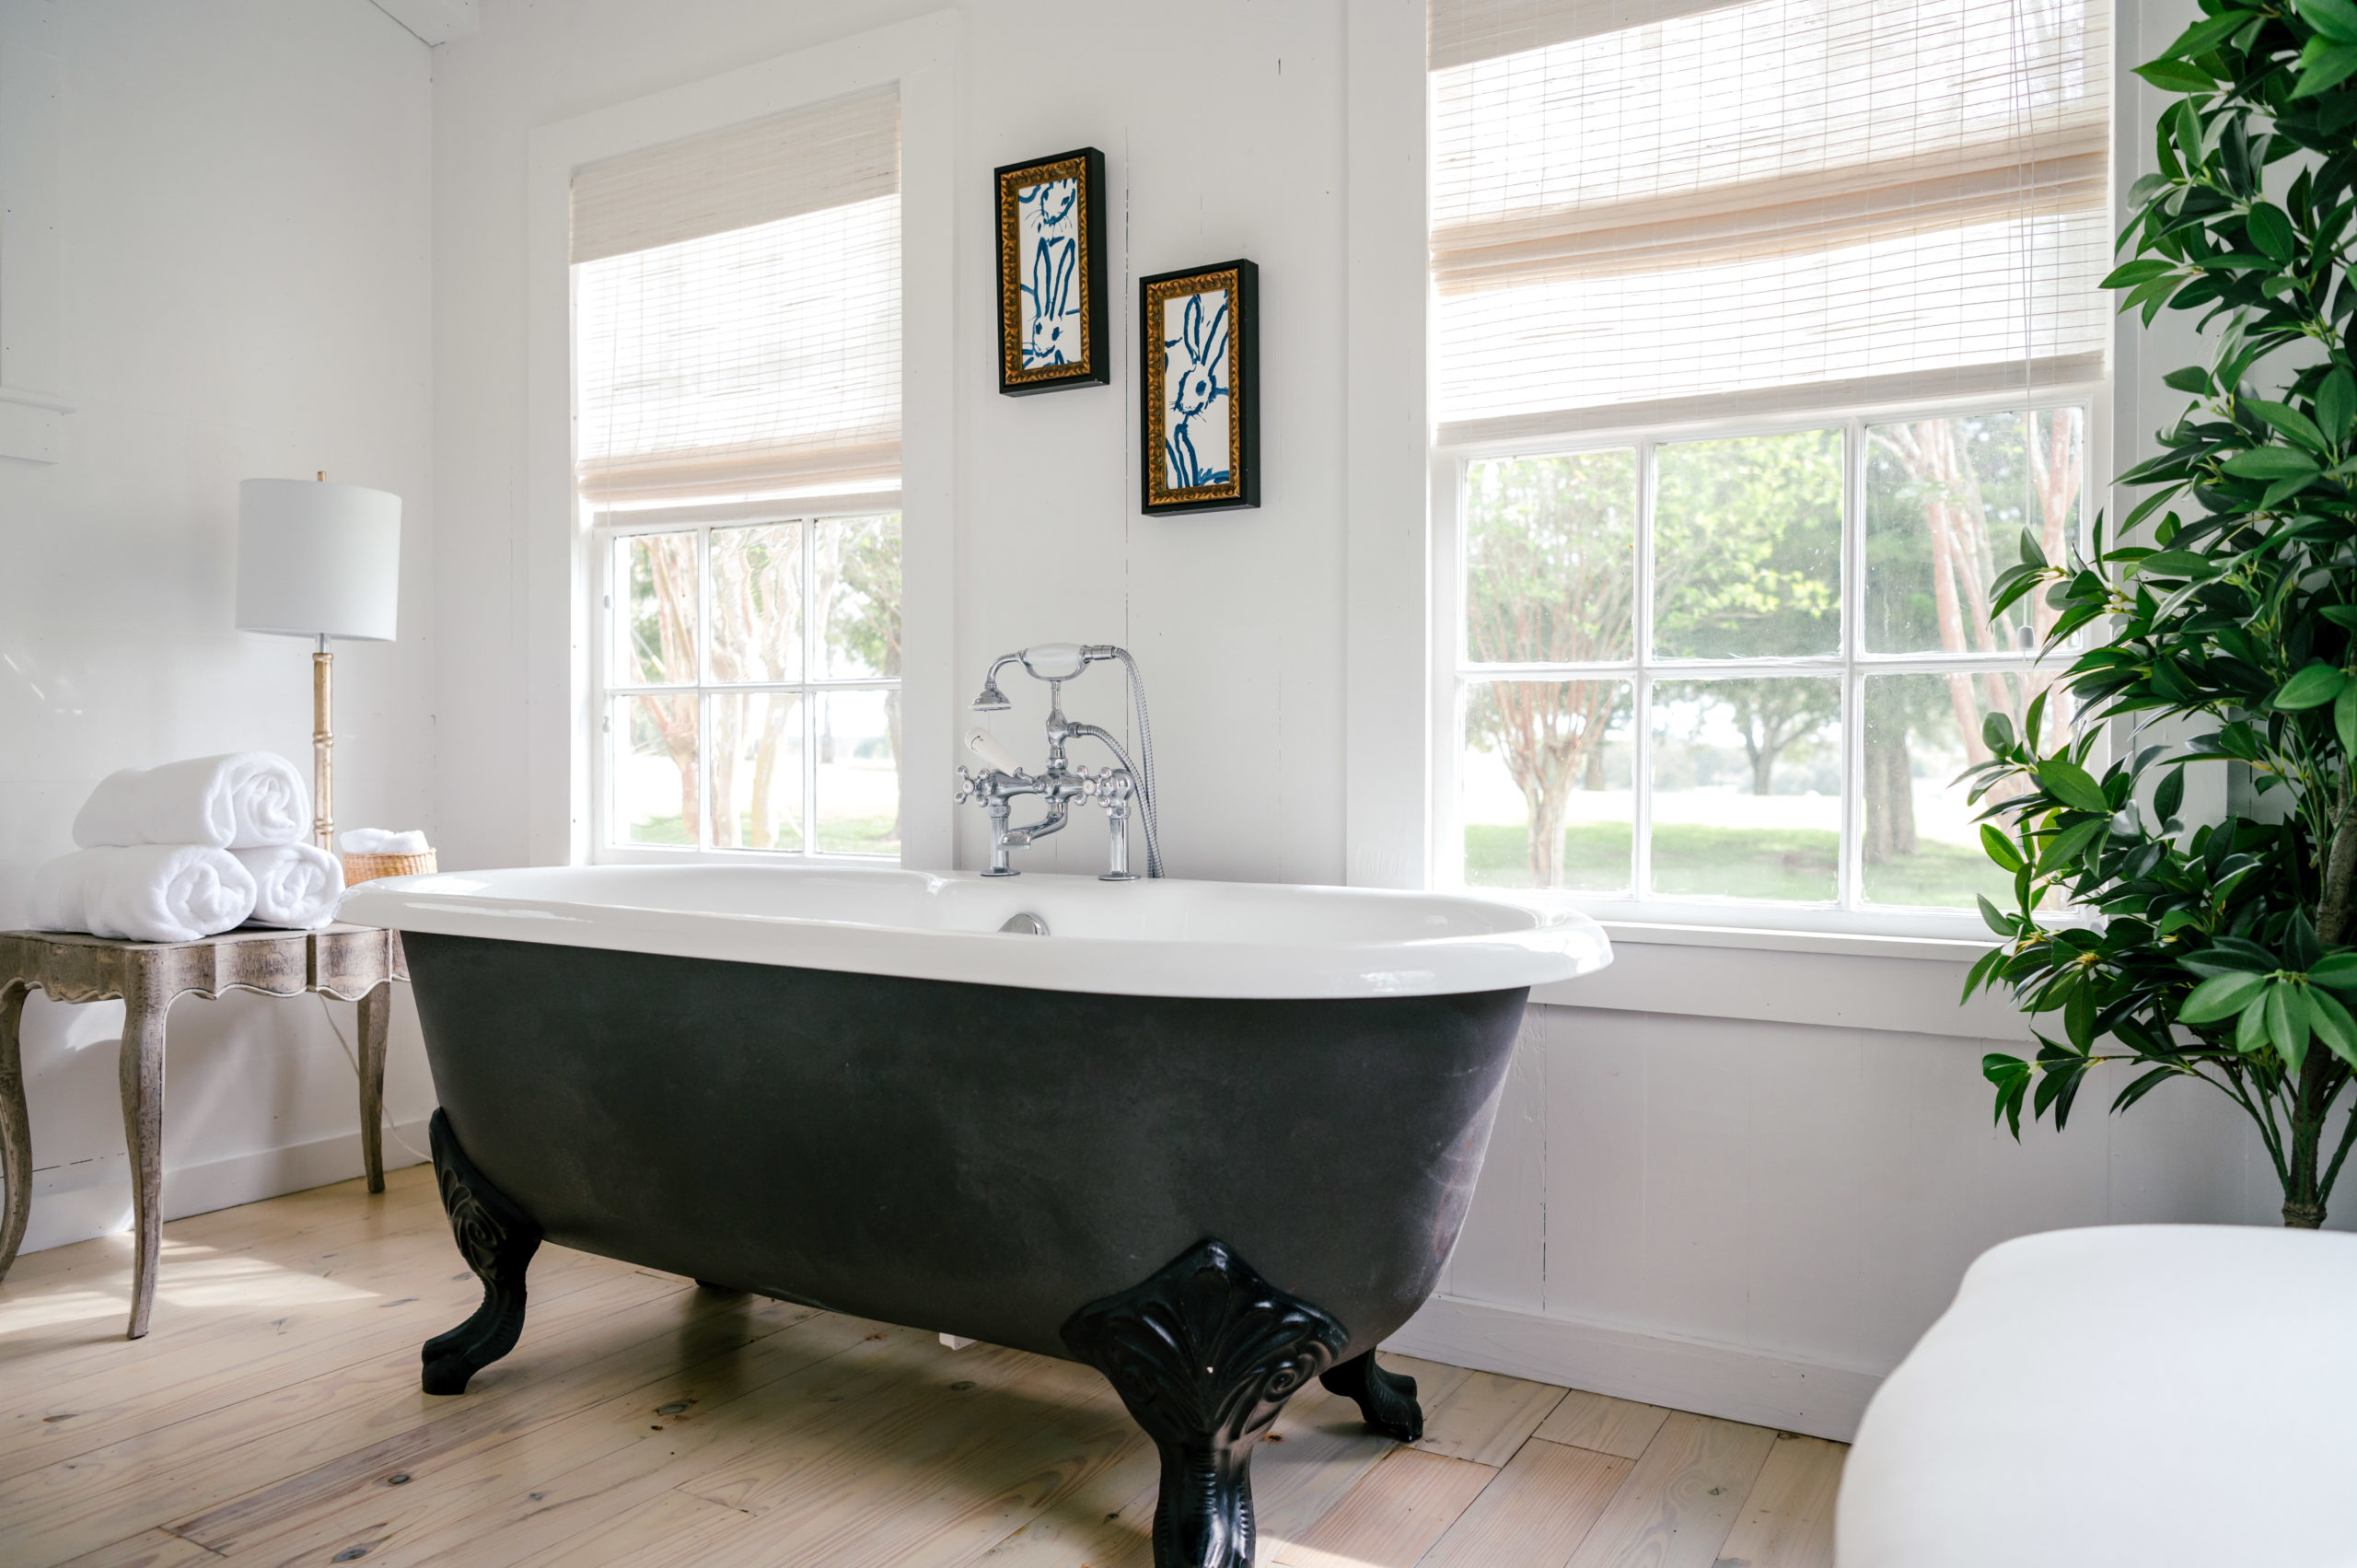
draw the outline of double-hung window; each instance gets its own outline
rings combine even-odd
[[[1643,8],[1593,0],[1432,0],[1430,17],[1436,651],[1434,858],[1445,880],[1577,889],[1637,918],[1854,923],[1867,909],[1939,927],[2004,880],[1982,857],[1959,772],[1982,759],[1990,714],[2017,725],[2055,671],[2034,654],[2055,612],[2035,601],[1990,618],[1990,582],[2027,546],[2057,557],[2085,525],[2090,454],[2103,449],[2110,308],[2097,287],[2109,251],[2107,6],[2099,0],[1687,0]]]
[[[897,855],[900,842],[900,309],[898,97],[887,91],[804,109],[581,169],[572,182],[572,239],[576,482],[581,524],[593,537],[596,846],[604,857],[711,853]]]

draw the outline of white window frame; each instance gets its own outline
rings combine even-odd
[[[900,115],[902,647],[902,865],[946,868],[954,864],[951,792],[923,784],[950,777],[955,704],[953,672],[956,148],[961,17],[941,10],[536,129],[529,135],[527,206],[528,399],[522,607],[525,620],[528,862],[575,865],[622,854],[601,848],[602,598],[606,575],[598,535],[575,494],[570,192],[574,172],[588,165],[865,91],[897,87]],[[699,851],[698,857],[780,860],[782,852]],[[834,515],[863,515],[888,509],[880,504],[827,507]]]
[[[2099,455],[2110,452],[2110,390],[2107,379],[1968,397],[1881,403],[1804,414],[1587,429],[1555,439],[1519,435],[1512,440],[1432,447],[1430,464],[1430,626],[1428,862],[1435,887],[1465,889],[1459,799],[1463,708],[1470,685],[1496,678],[1631,681],[1646,693],[1655,680],[1809,673],[1840,678],[1843,796],[1836,899],[1828,904],[1661,895],[1648,892],[1651,726],[1642,699],[1631,716],[1633,853],[1631,890],[1624,896],[1562,890],[1599,920],[1636,923],[1972,939],[1988,935],[1978,912],[1866,904],[1862,896],[1863,681],[1867,675],[2023,669],[2032,661],[2019,655],[1875,654],[1862,647],[1864,444],[1867,426],[1913,419],[2073,407],[2086,409],[2077,517],[2083,548],[2093,512],[2109,488],[2094,471]],[[1654,452],[1667,444],[1830,428],[1843,432],[1841,630],[1837,652],[1810,657],[1724,659],[1667,658],[1650,655]],[[1477,664],[1467,657],[1463,627],[1464,540],[1461,515],[1468,468],[1476,459],[1563,455],[1634,447],[1640,469],[1633,657],[1586,664]],[[2045,662],[2049,670],[2067,665],[2066,654]]]
[[[799,849],[759,849],[712,844],[712,819],[722,804],[712,796],[710,701],[713,697],[772,693],[798,696],[807,704],[833,691],[904,691],[901,678],[879,676],[820,677],[825,607],[813,601],[817,531],[824,523],[899,515],[888,500],[883,505],[752,508],[724,520],[668,518],[653,508],[644,518],[608,518],[592,525],[598,603],[594,662],[598,734],[591,762],[595,806],[592,864],[678,864],[684,860],[715,860],[761,864],[795,863],[870,864],[897,863],[896,857],[817,848],[819,748],[807,743],[809,706],[805,711],[806,744],[801,748]],[[726,682],[712,675],[712,534],[729,528],[800,524],[801,680]],[[622,839],[614,809],[615,738],[610,726],[616,701],[638,695],[687,696],[697,702],[697,789],[705,796],[695,845],[633,843]],[[697,544],[696,673],[692,683],[655,684],[618,681],[613,668],[619,643],[618,613],[624,587],[616,573],[617,544],[625,539],[674,534],[693,536]],[[906,811],[906,777],[900,784]]]

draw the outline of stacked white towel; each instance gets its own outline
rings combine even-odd
[[[36,871],[32,891],[32,923],[42,930],[84,931],[101,936],[156,942],[191,941],[235,927],[253,913],[257,894],[256,879],[230,853],[206,845],[157,845],[86,848],[45,864]]]
[[[192,941],[251,920],[308,930],[330,923],[343,889],[342,864],[332,855],[300,842],[311,807],[303,777],[284,758],[249,751],[115,772],[99,784],[77,815],[72,832],[82,850],[52,862],[36,872],[32,912],[36,926],[143,941]]]
[[[75,843],[84,847],[143,844],[198,844],[222,849],[258,848],[297,842],[307,829],[310,807],[306,783],[289,761],[272,753],[244,752],[178,761],[145,770],[122,770],[100,782],[82,808],[72,829]]]
[[[227,852],[250,874],[258,893],[250,917],[258,923],[298,929],[316,929],[332,923],[344,885],[342,863],[334,856],[308,843],[291,843]]]

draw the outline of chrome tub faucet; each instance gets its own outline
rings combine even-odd
[[[1142,679],[1128,651],[1108,645],[1048,644],[1023,649],[994,660],[971,707],[976,713],[1004,712],[1013,706],[996,683],[999,671],[1013,663],[1051,687],[1051,709],[1046,722],[1047,755],[1042,772],[1033,775],[986,727],[977,725],[967,733],[967,746],[983,766],[958,768],[957,802],[978,801],[989,816],[992,865],[982,875],[999,877],[1020,875],[1008,862],[1010,853],[1062,830],[1076,801],[1094,801],[1106,814],[1109,834],[1109,870],[1098,879],[1117,882],[1138,879],[1129,867],[1128,819],[1137,816],[1146,841],[1147,877],[1162,877],[1151,738]],[[1138,761],[1135,765],[1117,738],[1100,726],[1066,718],[1060,701],[1062,683],[1081,674],[1089,664],[1115,659],[1124,666],[1137,723]],[[1066,743],[1081,737],[1097,740],[1110,751],[1120,766],[1092,770],[1068,761]],[[1010,826],[1012,799],[1025,795],[1041,796],[1046,812],[1039,820],[1019,827]]]

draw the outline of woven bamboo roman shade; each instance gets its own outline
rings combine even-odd
[[[639,506],[744,496],[887,489],[899,473],[900,419],[900,343],[898,98],[888,91],[819,105],[590,167],[575,174],[572,192],[578,479],[582,495],[604,506]]]
[[[2110,309],[2096,286],[2108,257],[2108,11],[2104,0],[1430,0],[1433,102],[1432,270],[1436,296],[1435,413],[1444,445],[2091,382],[2103,375]]]

